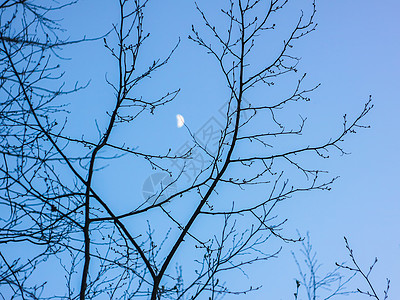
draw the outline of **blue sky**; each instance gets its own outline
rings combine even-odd
[[[400,5],[397,1],[339,0],[317,2],[317,30],[295,45],[295,53],[302,58],[300,70],[307,73],[307,84],[322,84],[312,95],[312,102],[304,105],[301,112],[311,120],[308,126],[310,140],[323,138],[340,130],[343,114],[347,113],[350,119],[360,112],[369,95],[373,97],[374,108],[363,122],[371,128],[349,136],[344,144],[344,149],[353,154],[347,156],[333,155],[330,160],[315,163],[341,178],[334,184],[332,191],[301,194],[281,205],[276,212],[289,220],[284,228],[287,235],[295,235],[297,230],[304,233],[308,230],[320,260],[328,270],[337,261],[348,260],[342,237],[347,236],[361,263],[367,268],[376,255],[379,259],[373,278],[379,290],[384,290],[386,276],[392,280],[391,291],[392,299],[400,293],[400,226],[399,175],[400,165],[398,157],[400,124],[399,118],[400,108],[398,92],[398,81],[400,77],[400,21],[397,15]],[[187,39],[192,23],[201,24],[192,1],[163,1],[159,3],[154,0],[148,5],[145,18],[145,28],[152,33],[143,55],[145,62],[156,56],[164,57],[181,37],[181,43],[169,64],[142,87],[140,91],[152,97],[177,88],[183,89],[176,100],[153,117],[149,116],[138,122],[135,127],[118,129],[114,138],[142,149],[177,149],[190,139],[185,130],[176,128],[175,114],[183,114],[188,125],[194,132],[213,116],[218,117],[218,110],[226,101],[226,90],[216,63],[201,49]],[[110,79],[115,75],[115,66],[100,41],[75,46],[63,53],[72,59],[66,62],[66,81],[92,82],[87,89],[67,99],[71,103],[68,132],[75,135],[96,136],[95,118],[101,124],[107,120],[104,111],[112,106],[112,91],[105,83],[105,72]],[[254,285],[262,284],[265,288],[251,296],[240,296],[239,299],[277,299],[292,299],[296,267],[288,252],[296,248],[288,247],[283,250],[281,258],[258,266],[252,266],[248,273]],[[73,38],[97,36],[107,31],[118,14],[115,6],[109,1],[81,0],[78,4],[65,10],[62,16],[69,35]],[[144,164],[123,160],[96,174],[95,183],[104,196],[112,198],[117,190],[120,199],[128,200],[140,196],[143,183],[152,173]],[[266,47],[255,59],[261,61],[276,48],[266,40],[259,43]],[[199,5],[210,11],[210,16],[217,18],[215,7],[219,5],[199,0]],[[115,209],[123,211],[130,202],[111,203]],[[236,279],[227,277],[227,281]]]

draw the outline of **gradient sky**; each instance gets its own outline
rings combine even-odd
[[[398,15],[400,6],[399,1],[337,0],[317,2],[317,30],[295,45],[297,55],[302,57],[300,70],[308,74],[307,80],[309,84],[321,83],[321,87],[312,94],[312,102],[301,111],[310,119],[309,128],[316,139],[340,131],[343,114],[347,113],[350,119],[360,112],[369,95],[373,97],[374,108],[363,122],[371,127],[347,138],[343,148],[353,154],[346,156],[332,155],[332,159],[317,164],[341,177],[334,185],[332,191],[301,194],[281,205],[276,212],[281,216],[289,219],[285,227],[285,235],[295,235],[297,230],[303,233],[309,231],[314,248],[324,269],[331,270],[335,261],[348,261],[343,236],[348,238],[361,264],[367,268],[376,256],[380,258],[372,277],[379,291],[384,290],[386,277],[391,279],[391,300],[400,294],[400,222],[399,175],[400,165],[398,156],[400,124],[399,82],[400,76],[400,19]],[[165,56],[181,37],[181,43],[169,64],[141,89],[148,95],[155,95],[178,88],[183,89],[174,102],[160,111],[156,118],[147,118],[136,124],[141,129],[123,128],[116,132],[116,137],[142,149],[177,149],[190,139],[185,130],[176,128],[175,114],[179,113],[184,116],[188,126],[196,132],[211,116],[218,116],[218,109],[226,102],[226,94],[217,65],[204,51],[187,40],[191,24],[200,24],[201,20],[195,10],[193,1],[184,0],[168,1],[152,1],[147,7],[144,29],[153,32],[143,56],[145,60],[157,56]],[[104,83],[105,72],[111,79],[115,72],[115,66],[102,45],[101,41],[74,46],[63,53],[72,59],[66,62],[66,81],[92,82],[87,89],[68,99],[71,103],[68,132],[74,135],[96,136],[95,117],[101,124],[107,121],[104,110],[112,106],[112,90]],[[289,245],[283,250],[281,258],[249,269],[250,281],[265,287],[251,296],[241,296],[234,299],[292,299],[297,270],[289,251],[297,248]],[[63,22],[71,38],[98,36],[108,31],[118,15],[117,8],[108,1],[81,0],[78,4],[63,11]],[[95,183],[102,193],[111,198],[117,190],[121,198],[139,197],[144,180],[153,173],[140,166],[121,161],[96,174]],[[214,4],[200,0],[199,5],[217,16]],[[260,63],[275,45],[265,41],[265,53],[260,52]],[[127,203],[112,203],[115,209],[123,211]],[[123,179],[113,180],[112,174],[119,174]],[[343,299],[360,299],[354,295]],[[291,15],[281,17],[286,21]]]

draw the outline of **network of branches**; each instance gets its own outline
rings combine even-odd
[[[0,294],[3,299],[219,299],[227,295],[245,295],[261,287],[251,285],[237,289],[226,279],[229,273],[246,277],[246,267],[278,256],[280,249],[271,247],[270,240],[276,239],[283,242],[303,241],[301,237],[286,237],[281,231],[286,221],[285,216],[275,216],[275,209],[279,203],[305,191],[328,190],[335,179],[327,176],[318,166],[308,167],[303,162],[304,155],[311,155],[318,159],[327,159],[331,153],[345,154],[342,145],[344,138],[364,126],[360,122],[372,107],[369,99],[359,114],[349,121],[345,116],[335,136],[327,136],[321,141],[312,141],[308,146],[292,143],[287,151],[276,148],[281,138],[300,137],[307,120],[301,116],[296,127],[287,124],[282,112],[291,104],[310,101],[310,94],[319,86],[304,87],[306,75],[298,71],[299,60],[294,51],[295,43],[315,30],[316,3],[311,0],[297,14],[280,42],[273,46],[275,52],[263,63],[257,61],[256,46],[281,28],[277,22],[283,19],[293,0],[227,0],[220,9],[218,22],[209,17],[201,2],[194,4],[202,23],[193,25],[189,39],[204,50],[204,55],[213,58],[216,72],[222,75],[227,92],[221,101],[223,120],[221,127],[213,127],[213,135],[207,142],[186,126],[190,143],[180,152],[175,149],[162,153],[156,149],[138,150],[120,137],[115,138],[115,128],[129,122],[134,130],[143,130],[135,125],[139,119],[157,117],[157,113],[179,96],[179,87],[174,87],[151,100],[136,92],[142,83],[152,79],[173,58],[180,43],[143,68],[142,49],[150,37],[146,29],[148,0],[114,0],[120,17],[110,27],[110,31],[91,37],[91,46],[100,44],[114,61],[113,76],[106,76],[104,83],[113,93],[113,108],[105,114],[106,126],[98,126],[98,139],[84,138],[79,126],[74,125],[75,135],[65,134],[70,125],[66,116],[65,95],[78,94],[86,85],[75,84],[71,89],[65,88],[62,51],[74,43],[83,48],[90,40],[86,37],[73,40],[66,38],[63,25],[52,16],[75,3],[62,1],[4,0],[0,5],[0,245]],[[147,164],[149,169],[166,174],[166,179],[144,198],[139,190],[124,212],[116,211],[113,205],[119,196],[105,197],[98,189],[97,175],[106,160],[109,165],[125,156]],[[310,299],[316,299],[316,290],[340,278],[335,271],[317,282],[315,265],[309,244],[303,244],[312,278],[308,279],[299,264],[301,278],[296,287],[306,287]],[[297,74],[298,78],[286,87],[287,95],[255,99],[251,91],[259,88],[268,89]],[[262,186],[264,196],[252,199],[245,191],[255,186]],[[244,192],[240,198],[230,197],[221,192],[225,187]],[[338,265],[369,278],[359,267],[350,250],[355,267]],[[204,159],[200,168],[191,168],[199,155]],[[267,126],[259,126],[259,118],[269,121]],[[372,292],[361,292],[379,299],[371,285]],[[203,230],[199,224],[208,224],[213,230]],[[174,209],[183,203],[186,211]],[[340,282],[336,293],[343,290]]]

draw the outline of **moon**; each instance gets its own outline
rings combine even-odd
[[[177,123],[177,127],[180,128],[184,125],[184,119],[182,115],[178,114],[176,115]]]

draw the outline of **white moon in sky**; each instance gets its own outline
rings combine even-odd
[[[184,125],[184,119],[182,115],[178,114],[176,115],[177,123],[177,127],[180,128]]]

